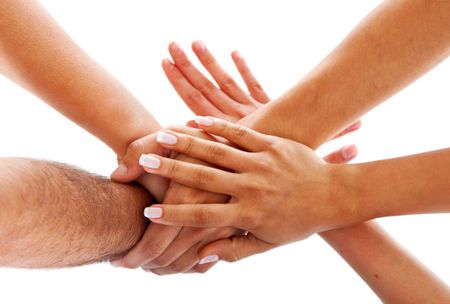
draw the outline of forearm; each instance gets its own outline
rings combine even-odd
[[[334,50],[310,73],[287,93],[243,119],[242,123],[264,133],[292,139],[304,143],[314,149],[362,115],[418,78],[448,56],[450,49],[450,2],[435,0],[398,0],[396,1],[385,1],[359,24],[338,47]]]
[[[378,225],[374,222],[368,222],[346,228],[324,232],[320,234],[325,241],[336,250],[370,287],[384,303],[443,303],[450,300],[450,292],[447,285],[432,273],[397,243]]]
[[[37,1],[27,0],[22,1],[6,0],[0,2],[0,72],[41,98],[53,107],[103,141],[109,146],[120,156],[124,154],[129,143],[159,129],[159,124],[152,116],[125,87],[93,60],[79,47],[70,38]]]
[[[35,268],[48,268],[80,265],[109,259],[128,251],[141,237],[147,225],[147,221],[143,216],[143,209],[148,205],[150,198],[146,191],[137,186],[119,184],[65,165],[32,160],[28,159],[2,158],[0,162],[0,184],[2,191],[0,199],[0,240],[0,266]]]
[[[337,200],[344,204],[351,204],[353,212],[354,223],[379,217],[409,214],[450,212],[450,177],[448,173],[450,166],[450,149],[444,149],[420,154],[391,159],[351,165],[333,165],[333,175],[337,183],[335,195]]]

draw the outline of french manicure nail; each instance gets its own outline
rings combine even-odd
[[[213,122],[212,119],[205,117],[201,116],[197,116],[199,117],[196,117],[195,122],[199,125],[208,126],[212,126]]]
[[[177,143],[177,137],[174,135],[169,133],[163,132],[158,132],[157,137],[157,142],[170,145],[173,145]]]
[[[348,145],[344,147],[342,151],[343,155],[346,158],[344,159],[349,159],[354,157],[357,153],[357,150],[355,146],[353,145]]]
[[[198,264],[200,265],[210,263],[217,262],[219,259],[218,255],[210,255],[208,256],[207,256],[201,259]]]
[[[159,159],[150,155],[148,155],[142,154],[139,160],[139,164],[147,168],[154,169],[156,169],[160,167],[160,163],[161,163]]]
[[[144,209],[144,216],[150,219],[160,218],[162,215],[162,210],[161,208],[153,207],[148,207]]]

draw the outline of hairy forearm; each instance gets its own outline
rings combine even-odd
[[[450,51],[450,2],[438,0],[397,0],[395,1],[385,1],[359,24],[338,47],[331,52],[319,65],[287,93],[243,119],[242,123],[264,133],[281,136],[301,142],[315,149],[356,119],[421,76],[447,57]]]
[[[320,234],[328,244],[334,248],[362,278],[384,303],[443,303],[450,300],[450,290],[447,285],[438,278],[397,243],[378,225],[374,222],[368,222],[346,228],[324,232]]]
[[[450,149],[445,149],[425,153],[391,159],[351,165],[335,166],[336,178],[339,189],[336,193],[336,197],[340,197],[342,203],[352,204],[355,211],[355,217],[357,221],[386,216],[409,214],[450,212],[450,177],[448,173],[450,166]]]
[[[150,198],[146,191],[137,186],[119,184],[66,165],[26,159],[12,158],[0,158],[0,186],[2,190],[0,197],[0,266],[34,268],[49,268],[79,265],[106,260],[125,253],[140,239],[147,225],[147,221],[143,216],[143,209],[149,204]]]
[[[64,31],[37,1],[31,0],[5,0],[0,2],[0,68],[0,72],[41,98],[53,107],[103,141],[109,146],[120,156],[124,154],[129,143],[136,139],[158,130],[160,126],[152,116],[125,87],[86,54]]]

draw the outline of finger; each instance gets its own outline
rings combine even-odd
[[[200,260],[199,262],[199,266],[217,262],[217,260],[223,260],[229,262],[236,262],[252,255],[258,254],[267,251],[276,247],[276,245],[265,242],[255,237],[252,233],[245,235],[235,236],[231,238],[217,241],[209,244],[200,250],[199,255]]]
[[[173,42],[169,44],[169,52],[175,64],[172,66],[179,70],[180,74],[199,92],[212,104],[221,111],[226,114],[232,114],[239,113],[242,104],[235,101],[222,91],[220,90],[210,81],[192,64],[183,50],[177,43]]]
[[[145,209],[144,215],[156,223],[173,226],[181,226],[205,228],[218,227],[233,227],[243,229],[247,227],[240,227],[240,221],[239,208],[237,204],[227,203],[229,204],[194,204],[172,205],[154,205]],[[250,225],[250,223],[245,223],[244,226]]]
[[[111,179],[118,182],[123,182],[125,183],[130,182],[136,179],[145,172],[139,164],[139,159],[142,154],[153,153],[163,155],[164,150],[156,141],[156,133],[155,133],[133,141],[128,147],[125,155],[119,159],[119,165],[117,169],[111,174]]]
[[[210,192],[226,194],[235,196],[238,192],[237,187],[239,179],[239,175],[237,174],[213,168],[198,164],[194,164],[187,162],[158,156],[153,154],[142,155],[139,161],[146,172],[171,179],[171,180],[186,186]]]
[[[174,274],[183,273],[189,270],[195,266],[199,262],[197,253],[200,247],[200,244],[196,244],[195,246],[191,248],[177,260],[171,264],[165,267],[157,268],[151,268],[153,269],[147,268],[146,270],[158,275],[167,275]]]
[[[209,51],[206,47],[203,42],[199,41],[195,41],[192,45],[192,49],[202,64],[208,71],[223,91],[229,96],[233,99],[243,104],[252,104],[251,100],[246,92],[244,92],[229,74],[222,68],[214,57]]]
[[[347,145],[337,151],[334,152],[324,157],[323,159],[329,163],[341,164],[346,163],[350,161],[356,157],[358,152],[357,149],[358,148],[354,145]]]
[[[245,60],[239,52],[235,51],[232,54],[232,58],[235,64],[251,95],[254,99],[261,103],[266,103],[270,101],[269,97],[263,89],[259,82],[253,74],[247,64]]]
[[[345,129],[332,138],[333,139],[335,139],[341,137],[345,135],[353,132],[359,129],[360,129],[361,125],[361,120],[359,120],[349,126]]]
[[[273,137],[254,131],[246,127],[225,121],[226,120],[217,119],[210,117],[204,117],[198,116],[196,122],[200,128],[211,134],[219,136],[224,138],[244,149],[251,152],[257,152],[266,150],[273,140]]]
[[[236,229],[229,228],[213,229],[202,229],[185,227],[177,237],[177,238],[166,251],[164,255],[172,249],[170,248],[174,248],[173,252],[177,252],[177,258],[173,259],[170,263],[162,267],[147,267],[147,265],[143,266],[144,268],[156,270],[152,272],[162,275],[187,272],[196,266],[199,261],[198,253],[200,248],[202,248],[207,244],[213,241],[220,239],[228,238],[237,233]],[[186,238],[191,240],[193,232],[196,235],[202,235],[202,239],[200,239],[181,254],[178,255],[179,247],[176,240]],[[153,264],[156,260],[149,263]],[[186,232],[185,236],[182,232]]]
[[[229,117],[220,110],[207,99],[196,89],[192,85],[184,76],[175,65],[171,63],[169,59],[163,59],[162,66],[167,78],[176,91],[180,97],[193,112],[198,115],[209,115],[226,119]],[[197,114],[199,113],[206,113],[204,114]]]
[[[166,148],[200,160],[202,160],[214,165],[240,172],[246,168],[253,160],[247,152],[232,148],[227,145],[179,133],[168,131],[164,132],[158,132],[157,141]]]
[[[122,258],[114,261],[114,265],[116,266],[128,268],[136,268],[146,264],[161,255],[176,237],[180,231],[182,227],[172,227],[160,225],[153,223],[151,223],[144,234],[141,240]]]
[[[179,234],[162,254],[148,263],[142,266],[142,268],[147,270],[151,269],[155,269],[167,267],[173,263],[189,251],[192,247],[196,246],[214,230],[216,230],[212,228],[206,229],[187,227],[183,227]],[[195,260],[199,259],[196,255]]]

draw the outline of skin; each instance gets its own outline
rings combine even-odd
[[[187,185],[209,191],[228,194],[232,197],[227,204],[179,205],[154,205],[146,209],[146,215],[154,222],[169,225],[200,227],[235,227],[249,232],[216,245],[221,248],[219,252],[210,250],[208,258],[221,253],[224,260],[235,260],[245,257],[249,252],[256,254],[292,242],[303,239],[312,233],[333,227],[344,219],[341,214],[352,214],[353,204],[345,204],[350,196],[345,193],[340,201],[340,182],[333,171],[338,167],[343,169],[346,165],[332,165],[323,161],[309,148],[296,142],[262,134],[238,125],[215,119],[208,121],[203,118],[198,119],[199,127],[210,134],[224,138],[243,151],[222,144],[204,140],[178,132],[166,131],[163,136],[157,136],[163,146],[206,161],[227,171],[151,155],[143,156],[146,171],[166,177]],[[403,302],[420,303],[427,301],[439,303],[450,300],[450,288],[411,256],[374,223],[369,222],[346,228],[323,232],[321,236],[352,266],[383,301],[393,303]],[[391,195],[392,203],[399,197],[415,202],[418,185],[406,180],[410,192]],[[393,183],[385,176],[383,188],[377,190],[386,193]],[[449,182],[441,189],[428,189],[427,199],[433,198],[433,191],[445,192]],[[391,163],[389,175],[401,174],[402,170]],[[450,206],[450,192],[439,197],[447,200],[446,211]],[[371,172],[367,172],[361,179],[370,179]],[[428,168],[429,172],[435,172],[442,164],[436,167]],[[358,200],[364,204],[363,195],[357,195]],[[230,252],[240,252],[241,255],[229,256]],[[440,158],[429,153],[429,159]],[[322,218],[318,224],[313,221],[318,218]],[[346,205],[349,209],[341,211]]]
[[[0,266],[27,268],[56,268],[81,265],[108,260],[126,252],[137,242],[144,232],[148,224],[142,213],[151,196],[139,185],[127,185],[115,183],[103,177],[97,176],[67,165],[21,158],[0,158],[0,187],[2,191],[0,198],[0,240]]]
[[[163,61],[163,69],[181,97],[194,112],[228,119],[236,111],[242,118],[238,123],[263,133],[291,139],[302,143],[314,149],[333,137],[352,122],[427,72],[447,57],[450,51],[450,5],[449,1],[427,0],[397,0],[385,1],[358,24],[353,30],[328,56],[289,91],[245,117],[252,99],[238,99],[237,94],[241,94],[234,80],[226,74],[208,50],[198,43],[193,43],[193,49],[202,64],[218,83],[219,88],[208,82],[191,63],[184,53],[172,48],[168,48],[173,60],[173,64],[168,60]],[[230,110],[229,99],[220,97],[218,91],[222,91],[226,96],[240,100],[237,110]],[[261,92],[261,86],[249,77],[250,92]],[[208,267],[195,267],[195,271],[205,271]],[[255,100],[255,94],[250,96]]]

